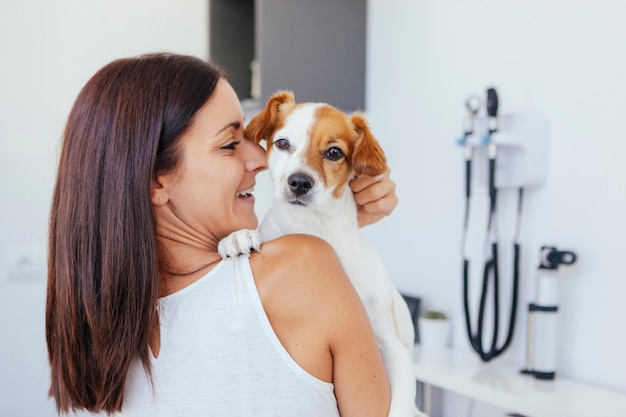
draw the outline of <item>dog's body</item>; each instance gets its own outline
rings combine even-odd
[[[391,386],[391,398],[390,417],[406,417],[416,415],[415,400],[415,379],[412,362],[414,327],[405,301],[390,281],[380,256],[361,236],[357,222],[357,207],[348,183],[356,175],[379,175],[387,170],[384,154],[361,115],[348,116],[327,104],[315,103],[296,104],[290,92],[278,92],[269,100],[265,109],[251,121],[246,130],[245,135],[258,143],[265,138],[267,142],[269,172],[274,184],[274,202],[259,228],[262,240],[270,240],[286,234],[303,233],[317,236],[327,241],[337,253],[347,274],[365,306],[381,351]],[[258,249],[260,242],[254,231],[239,231],[220,242],[220,252],[223,257],[248,252],[247,247]]]

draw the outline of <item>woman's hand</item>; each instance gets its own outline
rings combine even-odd
[[[389,215],[396,207],[398,203],[398,198],[395,192],[396,186],[395,182],[390,179],[390,170],[376,177],[361,176],[356,178],[350,182],[350,186],[353,191],[358,210],[357,215],[359,227],[361,227],[375,223],[384,217]]]

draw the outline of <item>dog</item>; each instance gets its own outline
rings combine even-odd
[[[296,103],[292,91],[279,91],[268,100],[266,106],[246,127],[244,135],[255,142],[266,141],[267,162],[274,189],[274,200],[258,231],[250,230],[237,231],[220,241],[218,251],[223,258],[244,254],[249,255],[251,250],[259,250],[262,240],[271,240],[285,234],[296,233],[310,234],[324,239],[334,248],[347,274],[363,303],[373,328],[389,379],[391,390],[391,402],[389,416],[402,417],[422,415],[415,406],[416,382],[412,360],[414,341],[414,326],[406,303],[389,279],[384,264],[375,249],[364,240],[359,231],[357,220],[357,206],[348,182],[358,175],[377,176],[387,171],[386,157],[378,142],[372,134],[364,115],[360,113],[349,115],[325,103]]]

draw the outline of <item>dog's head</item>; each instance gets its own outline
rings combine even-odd
[[[334,107],[324,103],[304,103],[296,104],[293,93],[286,91],[279,91],[269,99],[264,109],[250,121],[244,132],[245,136],[257,143],[266,140],[267,160],[270,174],[275,185],[275,197],[296,205],[307,206],[320,206],[329,198],[339,198],[343,196],[349,181],[355,175],[377,176],[387,170],[386,158],[378,142],[372,134],[364,116],[358,113],[347,115]]]

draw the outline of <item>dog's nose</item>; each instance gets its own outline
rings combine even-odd
[[[288,179],[288,184],[291,190],[296,196],[300,196],[306,194],[313,186],[314,182],[313,178],[308,175],[301,173],[297,173],[289,176]]]

